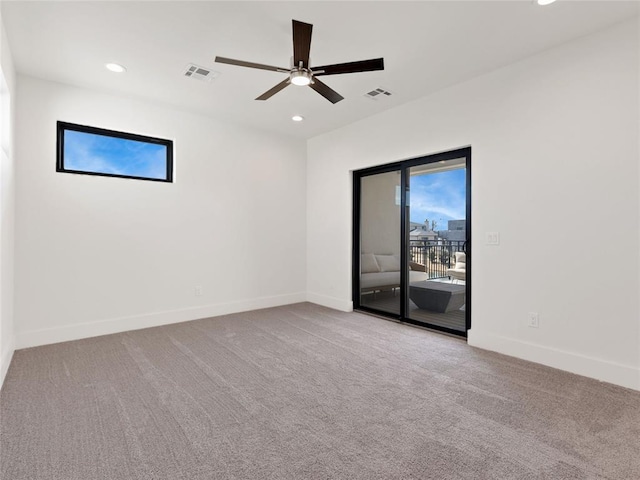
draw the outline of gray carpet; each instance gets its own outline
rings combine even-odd
[[[466,346],[464,341],[356,313],[342,313],[309,304],[275,308],[17,351],[0,396],[1,479],[81,479],[500,479],[640,479],[640,393]]]

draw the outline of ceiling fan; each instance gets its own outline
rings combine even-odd
[[[345,98],[315,77],[321,76],[371,71],[384,70],[384,60],[380,58],[310,68],[309,63],[310,50],[313,25],[292,19],[293,33],[293,55],[291,68],[284,68],[216,56],[215,62],[286,73],[290,74],[286,79],[256,98],[256,100],[266,100],[289,85],[309,86],[321,95],[334,104]]]

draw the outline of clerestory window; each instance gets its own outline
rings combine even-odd
[[[173,141],[169,140],[58,121],[57,126],[57,171],[61,172],[115,177],[166,182],[173,182]]]

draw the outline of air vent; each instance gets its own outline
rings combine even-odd
[[[377,100],[380,98],[384,98],[392,95],[393,94],[389,91],[383,88],[378,88],[366,93],[364,96],[368,98],[373,100]]]
[[[210,82],[219,75],[219,72],[214,71],[208,68],[200,66],[193,64],[189,64],[184,72],[184,76],[207,82]]]

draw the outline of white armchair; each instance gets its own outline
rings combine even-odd
[[[447,269],[445,273],[453,279],[451,280],[459,280],[466,281],[466,254],[463,252],[455,252],[454,254],[455,262],[453,268]]]

